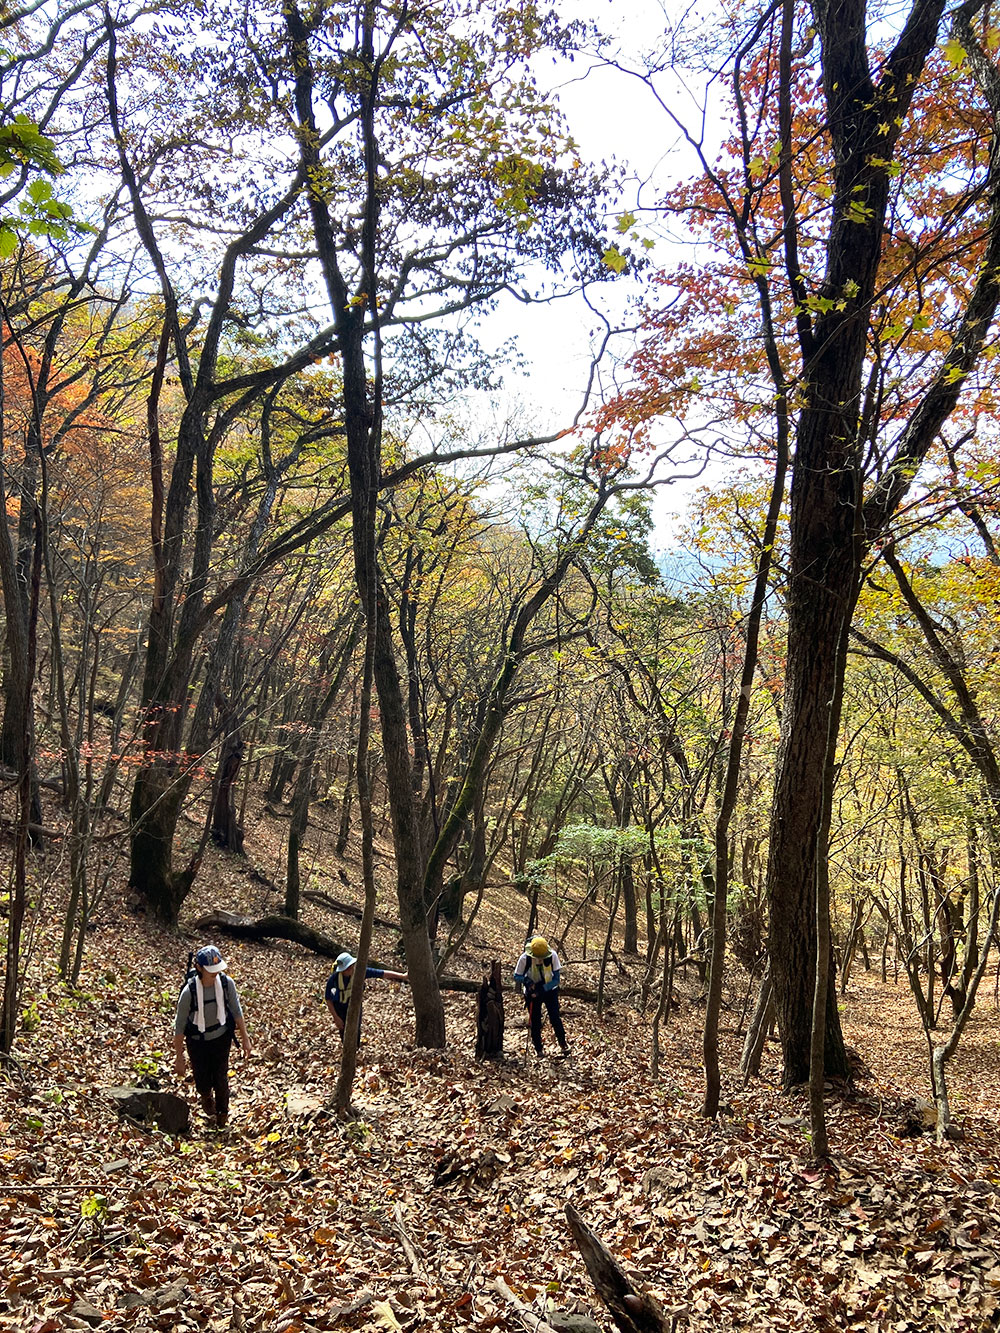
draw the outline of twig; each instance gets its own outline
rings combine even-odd
[[[401,1206],[397,1203],[394,1209],[394,1217],[396,1228],[399,1234],[402,1246],[411,1270],[415,1277],[425,1280],[427,1275],[420,1262],[419,1253],[409,1237],[404,1224]]]
[[[497,1276],[493,1283],[494,1288],[512,1305],[525,1323],[532,1321],[529,1326],[530,1333],[557,1333],[557,1331],[534,1310],[515,1296],[502,1277]]]

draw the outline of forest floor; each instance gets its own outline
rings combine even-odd
[[[938,1147],[930,1135],[903,1132],[908,1110],[928,1091],[926,1047],[908,990],[859,971],[843,1004],[846,1035],[871,1070],[851,1090],[831,1090],[828,1103],[832,1164],[821,1172],[810,1163],[806,1098],[782,1093],[777,1047],[767,1047],[761,1078],[743,1090],[736,1079],[744,987],[724,1015],[725,1109],[715,1123],[701,1119],[700,1009],[692,981],[666,1027],[662,1077],[652,1078],[650,1026],[624,999],[640,974],[615,971],[612,1008],[601,1024],[588,1003],[564,1003],[571,1058],[528,1060],[522,1010],[509,993],[504,1060],[476,1063],[473,996],[446,993],[448,1050],[415,1050],[406,989],[370,982],[355,1100],[364,1118],[343,1126],[323,1111],[304,1114],[298,1098],[332,1094],[340,1048],[321,997],[330,964],[292,944],[221,941],[241,995],[256,1050],[249,1063],[233,1062],[234,1105],[230,1128],[176,1139],[118,1118],[103,1089],[152,1076],[171,1089],[170,1022],[198,914],[217,906],[256,913],[277,906],[272,893],[220,856],[208,863],[176,934],[157,930],[132,912],[123,894],[109,896],[91,938],[80,989],[71,993],[55,982],[51,943],[40,933],[25,1002],[32,1030],[19,1037],[17,1067],[0,1091],[0,1328],[49,1333],[63,1329],[358,1330],[532,1329],[494,1288],[497,1276],[538,1313],[585,1312],[610,1329],[563,1220],[570,1201],[634,1277],[657,1295],[679,1330],[983,1330],[1000,1328],[1000,1023],[991,984],[951,1069],[954,1111],[964,1138]],[[523,941],[524,901],[511,894],[477,920],[463,964],[470,976],[492,955],[512,963]],[[357,923],[313,909],[311,923],[351,945]],[[566,980],[593,985],[597,967],[576,962]],[[372,953],[391,961],[394,937],[380,931]],[[380,890],[380,912],[394,910],[387,883]],[[329,892],[351,895],[330,871]]]

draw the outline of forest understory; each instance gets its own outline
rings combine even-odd
[[[120,892],[109,897],[90,939],[80,990],[57,985],[50,940],[36,939],[17,1064],[0,1087],[0,1328],[45,1333],[77,1328],[251,1330],[534,1329],[567,1314],[587,1315],[610,1328],[567,1228],[563,1206],[571,1202],[634,1278],[658,1297],[676,1330],[744,1328],[979,1331],[998,1327],[1000,1179],[995,1110],[1000,1094],[1000,1026],[993,985],[987,989],[951,1071],[953,1109],[962,1138],[936,1147],[918,1102],[929,1093],[924,1039],[904,980],[885,984],[859,967],[843,1002],[846,1037],[867,1067],[853,1087],[829,1089],[831,1167],[821,1171],[810,1160],[806,1098],[781,1092],[779,1047],[766,1047],[761,1078],[742,1088],[737,1075],[746,982],[734,979],[724,1015],[725,1104],[717,1123],[701,1118],[701,1007],[693,968],[664,1029],[662,1076],[651,1076],[651,1018],[635,1011],[641,968],[612,969],[610,1009],[599,1023],[592,1003],[564,1002],[571,1058],[535,1060],[517,996],[508,991],[504,1060],[476,1063],[474,996],[447,993],[448,1049],[416,1050],[406,988],[369,982],[354,1123],[340,1124],[322,1105],[333,1093],[340,1048],[322,998],[329,963],[293,944],[220,940],[241,993],[255,1050],[249,1064],[233,1059],[234,1106],[229,1129],[208,1132],[195,1111],[191,1135],[175,1138],[119,1118],[105,1089],[146,1081],[171,1090],[170,1021],[199,915],[219,906],[255,914],[276,907],[270,891],[242,860],[212,855],[175,934],[152,928]],[[483,963],[499,955],[507,975],[523,940],[526,900],[503,890],[490,895],[453,970],[478,977]],[[581,961],[582,938],[568,940],[566,983],[595,985],[598,961]],[[350,946],[357,923],[312,907],[311,924]],[[357,867],[348,858],[329,891],[356,899]],[[392,915],[388,858],[380,859],[380,911]],[[373,955],[394,962],[394,936],[377,931]],[[520,1316],[495,1284],[499,1277],[535,1314]]]

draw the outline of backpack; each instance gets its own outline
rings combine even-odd
[[[543,987],[553,980],[554,972],[551,952],[543,958],[539,959],[528,953],[529,965],[529,980],[535,986]]]
[[[210,1032],[216,1029],[207,1027],[203,1034],[197,1028],[194,1017],[197,1011],[196,985],[198,978],[197,970],[193,966],[193,952],[189,957],[187,974],[182,991],[187,987],[190,991],[190,1008],[184,1035],[195,1040],[205,1040]],[[225,974],[221,974],[225,1011],[225,1027],[232,1034],[235,1030],[235,1018],[230,1007],[230,980]],[[224,1026],[217,1023],[217,1027]]]

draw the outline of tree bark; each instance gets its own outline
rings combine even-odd
[[[622,1333],[670,1333],[672,1325],[660,1303],[648,1292],[638,1289],[629,1281],[621,1267],[572,1205],[566,1204],[565,1215],[571,1232],[576,1242],[596,1291],[607,1306],[613,1320]]]

